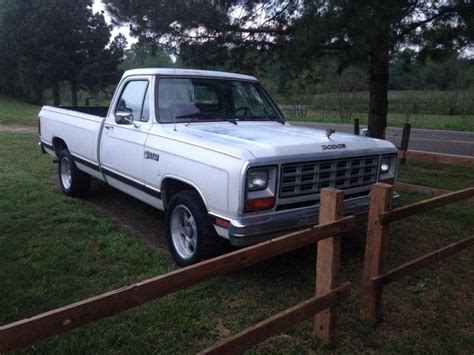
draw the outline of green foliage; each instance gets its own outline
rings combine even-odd
[[[171,57],[167,54],[162,46],[158,46],[156,45],[143,42],[139,42],[132,45],[131,48],[125,51],[125,56],[123,62],[120,66],[121,70],[126,70],[140,68],[149,68],[172,67],[174,64],[171,59]]]
[[[23,0],[2,0],[0,14],[0,73],[5,75],[0,87],[5,92],[25,97],[38,104],[43,103],[43,90],[47,87],[57,88],[60,82],[65,81],[71,82],[76,88],[82,85],[91,89],[96,90],[117,80],[117,67],[123,54],[124,38],[118,38],[108,47],[110,36],[110,27],[106,24],[103,14],[92,12],[92,0],[47,0],[43,1]]]
[[[423,61],[417,60],[416,53],[406,50],[395,57],[390,66],[390,72],[389,89],[394,90],[465,90],[474,87],[474,60],[453,55],[436,61],[430,58]]]

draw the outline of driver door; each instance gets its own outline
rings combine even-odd
[[[115,103],[115,109],[112,114],[108,117],[104,125],[104,131],[102,136],[101,153],[101,162],[104,174],[109,184],[119,189],[128,191],[130,187],[137,188],[143,180],[144,147],[148,132],[151,128],[150,109],[150,103],[151,83],[148,78],[136,78],[134,77],[123,84],[121,93],[118,99]]]

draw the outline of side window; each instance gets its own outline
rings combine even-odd
[[[141,80],[139,81],[131,81],[127,83],[120,97],[116,108],[115,113],[121,112],[132,113],[134,121],[148,121],[149,117],[148,92],[148,81]]]

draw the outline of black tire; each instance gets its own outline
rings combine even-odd
[[[218,246],[221,238],[217,234],[208,216],[208,212],[200,196],[197,192],[191,190],[187,190],[178,193],[172,198],[166,211],[166,230],[169,249],[176,263],[182,267],[188,266],[212,257],[216,255],[218,251]],[[172,219],[175,210],[182,209],[182,205],[189,211],[193,218],[195,223],[195,230],[197,230],[196,244],[192,256],[184,257],[179,251],[173,240],[172,227]]]
[[[86,196],[89,190],[90,184],[90,176],[84,172],[78,169],[74,162],[73,158],[67,149],[63,149],[59,154],[58,163],[58,173],[59,181],[62,191],[66,196],[75,197],[82,197]],[[70,168],[70,179],[69,183],[63,181],[61,170],[65,164],[69,164]]]

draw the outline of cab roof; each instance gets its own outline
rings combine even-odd
[[[203,70],[185,69],[163,68],[144,68],[142,69],[134,69],[125,71],[122,77],[126,77],[134,75],[155,75],[174,76],[172,75],[181,76],[211,77],[220,78],[225,78],[232,79],[245,80],[258,81],[255,77],[247,75],[227,72],[215,71]]]

